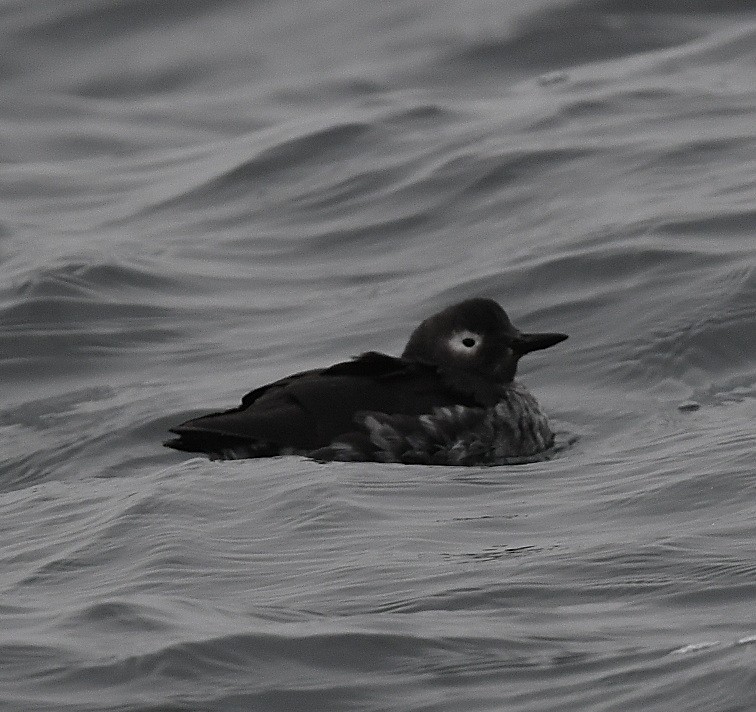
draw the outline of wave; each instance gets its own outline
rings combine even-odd
[[[557,11],[553,8],[526,17],[505,37],[488,39],[475,43],[469,43],[462,49],[447,56],[444,63],[446,67],[486,73],[509,71],[543,72],[558,68],[562,69],[578,64],[601,61],[680,45],[700,36],[700,32],[685,23],[665,21],[654,12],[633,12],[623,7],[621,13],[616,11],[610,15],[600,11],[589,3],[579,3]]]

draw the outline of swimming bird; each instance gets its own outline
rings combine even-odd
[[[206,453],[213,459],[236,459],[300,453],[321,461],[369,461],[455,465],[503,464],[535,458],[553,445],[554,437],[544,411],[526,388],[514,380],[519,359],[530,352],[550,347],[568,338],[562,333],[524,333],[514,327],[500,305],[491,299],[473,298],[449,307],[421,322],[412,334],[400,358],[372,351],[329,367],[298,373],[258,388],[245,395],[238,407],[192,419],[170,429],[178,437],[164,444],[177,450]]]

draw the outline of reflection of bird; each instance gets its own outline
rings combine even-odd
[[[513,380],[519,358],[532,351],[547,348],[568,338],[560,333],[522,333],[512,325],[503,309],[495,301],[477,298],[458,303],[423,321],[414,331],[400,359],[373,351],[327,368],[299,373],[250,391],[237,408],[192,419],[170,430],[179,437],[166,443],[168,447],[191,452],[203,452],[218,460],[300,453],[321,460],[374,461],[456,465],[496,464],[534,456],[552,446],[554,438],[546,417],[532,394]]]

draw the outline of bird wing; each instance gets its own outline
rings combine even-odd
[[[448,384],[436,368],[375,352],[369,352],[351,361],[340,363],[325,369],[302,372],[256,389],[245,395],[239,407],[190,420],[172,429],[180,439],[167,444],[172,447],[197,451],[212,451],[228,441],[258,443],[262,449],[266,445],[309,451],[328,445],[337,437],[356,429],[355,414],[367,411],[390,413],[419,414],[431,412],[435,407],[458,404],[478,405],[473,396],[462,393]]]

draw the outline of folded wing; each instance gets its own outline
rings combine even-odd
[[[203,452],[222,457],[224,451],[243,457],[275,455],[283,451],[310,452],[328,445],[339,437],[355,431],[360,427],[354,416],[365,411],[414,415],[431,412],[436,407],[459,404],[477,405],[473,396],[463,394],[444,380],[435,368],[374,352],[370,352],[350,361],[337,364],[329,368],[296,374],[254,390],[247,394],[238,408],[189,420],[170,430],[179,437],[165,444],[170,447],[191,452]]]

